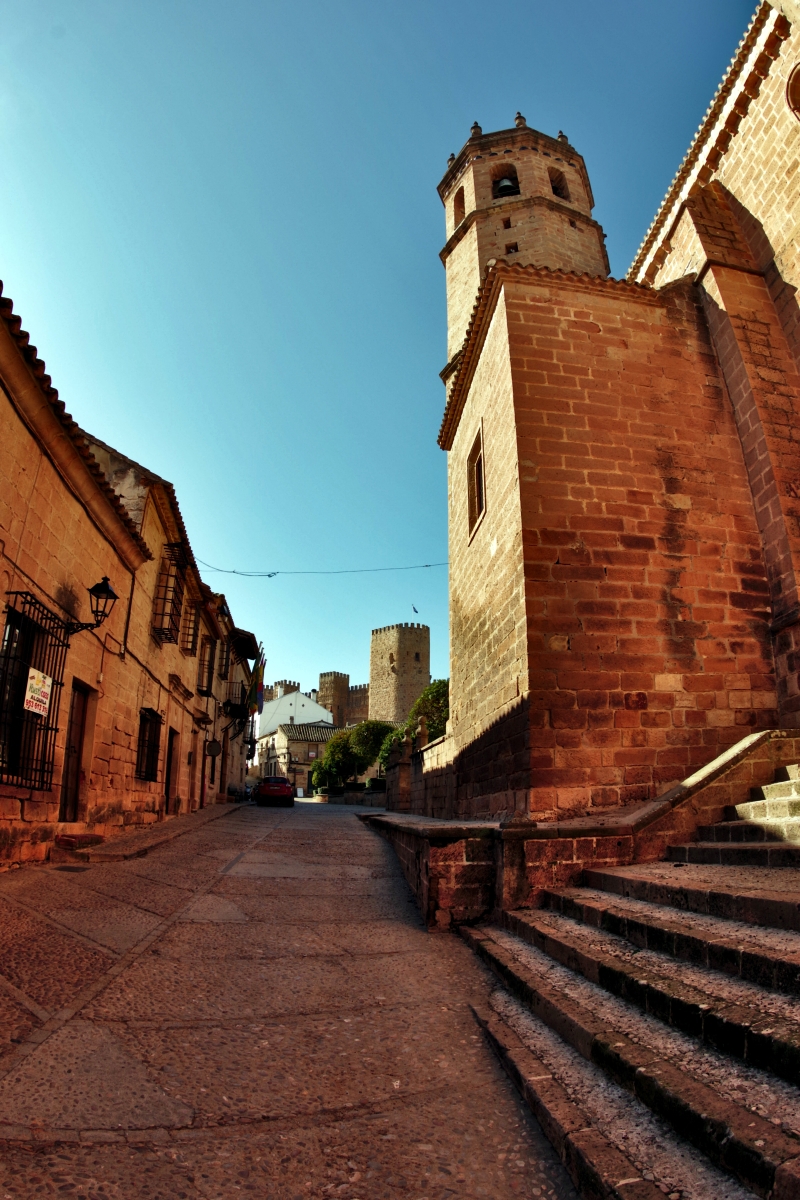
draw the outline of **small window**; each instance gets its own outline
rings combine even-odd
[[[569,224],[571,228],[576,229],[577,229],[577,224],[573,219],[569,219]]]
[[[178,643],[180,634],[185,582],[185,572],[188,565],[186,553],[182,543],[169,543],[164,545],[154,604],[152,631],[154,637],[161,642]]]
[[[44,606],[29,592],[8,593],[8,606],[0,653],[0,783],[40,790],[50,789],[52,785],[60,698],[66,654],[70,643],[62,619]],[[39,691],[37,700],[32,688],[37,674]]]
[[[549,168],[548,171],[552,193],[557,197],[568,202],[571,197],[566,179],[562,171],[556,168]]]
[[[158,776],[158,767],[162,718],[158,712],[150,708],[142,708],[140,712],[140,717],[137,750],[136,774],[137,778],[148,781],[156,781]]]
[[[453,208],[454,228],[458,227],[465,217],[465,200],[464,189],[462,185],[456,192],[454,197]]]
[[[415,660],[416,662],[420,662],[420,654],[419,652],[415,652]]]
[[[196,602],[190,602],[186,604],[181,635],[181,651],[188,656],[196,656],[198,643],[200,605]]]
[[[518,243],[511,243],[506,245],[505,251],[506,255],[518,253]]]
[[[479,431],[476,437],[468,459],[468,508],[469,528],[470,534],[476,526],[485,509],[485,497],[484,464],[481,432]]]
[[[511,229],[511,218],[504,218],[502,222],[502,227],[505,229]]]
[[[786,94],[787,102],[796,117],[800,117],[800,63],[791,72],[787,85]]]
[[[227,680],[230,668],[231,652],[231,646],[230,642],[227,638],[222,645],[218,673],[220,680]]]

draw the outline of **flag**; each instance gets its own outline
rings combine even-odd
[[[264,668],[266,660],[263,651],[263,647],[259,644],[259,653],[251,675],[251,679],[246,701],[249,715],[253,716],[256,712],[260,713],[263,708],[263,690]]]
[[[418,611],[414,605],[412,603],[412,609],[414,613],[418,614]]]
[[[264,704],[264,677],[266,660],[262,649],[257,669],[257,689],[256,693],[257,703],[257,711],[259,715],[262,713]]]

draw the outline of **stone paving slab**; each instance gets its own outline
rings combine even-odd
[[[287,1200],[334,1196],[347,1200],[444,1200],[451,1197],[540,1197],[575,1200],[575,1192],[562,1166],[479,1035],[468,1005],[487,1001],[491,985],[488,975],[458,938],[426,932],[396,862],[383,841],[340,806],[297,805],[292,811],[240,808],[140,857],[59,874],[57,867],[25,869],[0,877],[0,908],[20,917],[0,933],[0,1010],[20,1040],[0,1045],[0,1199],[71,1195],[112,1200],[231,1199],[245,1194]],[[11,994],[17,985],[48,1000],[39,1019]],[[254,876],[249,869],[265,865],[282,870]],[[106,939],[109,949],[93,949],[86,939]],[[47,954],[37,950],[38,935],[49,938]],[[18,983],[3,982],[3,963]]]
[[[170,818],[134,832],[121,834],[97,846],[73,852],[75,857],[90,863],[107,862],[117,862],[146,855],[151,851],[226,815],[234,811],[231,805],[213,805],[190,814]]]

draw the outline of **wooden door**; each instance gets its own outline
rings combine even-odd
[[[173,785],[176,765],[175,760],[176,744],[178,737],[178,731],[170,727],[168,734],[168,738],[165,771],[165,803],[164,810],[165,814],[169,814],[172,795],[174,790]]]
[[[59,821],[72,823],[78,821],[79,795],[89,689],[73,680],[67,736],[60,802]]]

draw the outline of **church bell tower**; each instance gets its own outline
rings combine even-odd
[[[450,368],[462,345],[476,297],[487,268],[498,260],[605,277],[610,273],[602,228],[591,216],[594,202],[585,163],[562,132],[555,139],[529,128],[523,116],[517,112],[514,128],[484,135],[478,123],[472,125],[471,136],[457,156],[451,155],[446,173],[437,189],[445,207],[447,241],[440,254],[447,273],[448,364]]]

